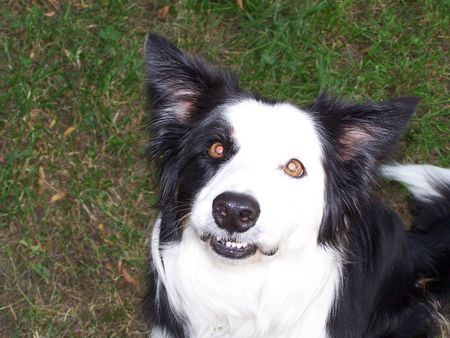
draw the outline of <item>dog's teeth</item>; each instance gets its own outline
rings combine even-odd
[[[237,243],[236,246],[239,250],[240,249],[242,248],[242,244],[241,243]]]
[[[242,247],[245,248],[248,246],[248,243],[244,242],[243,244],[242,242]]]
[[[232,242],[231,245],[232,248],[236,248],[237,244],[234,242]]]
[[[231,247],[231,242],[227,241],[229,242],[226,242],[226,246],[229,247]]]
[[[217,236],[216,239],[216,241],[220,242],[222,238],[219,236]]]

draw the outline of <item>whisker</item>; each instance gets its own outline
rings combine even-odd
[[[188,213],[184,215],[181,218],[176,221],[175,226],[170,232],[166,233],[160,238],[160,241],[163,241],[168,238],[173,234],[177,232],[182,228],[181,224],[192,214]]]

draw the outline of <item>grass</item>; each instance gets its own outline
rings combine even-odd
[[[257,89],[264,95],[303,104],[310,102],[322,89],[356,100],[379,100],[400,95],[422,96],[421,106],[402,141],[400,160],[449,166],[448,44],[450,8],[447,1],[368,1],[363,5],[358,1],[245,1],[241,11],[234,1],[12,1],[3,1],[0,13],[0,337],[34,336],[39,337],[77,336],[82,337],[144,336],[147,332],[138,308],[145,275],[145,240],[155,216],[152,205],[157,199],[151,171],[147,169],[143,155],[145,110],[142,94],[143,71],[142,46],[146,31],[156,31],[166,35],[184,49],[230,67],[240,74],[242,87]],[[160,10],[166,5],[170,6],[167,16]]]

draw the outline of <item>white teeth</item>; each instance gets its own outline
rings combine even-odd
[[[246,249],[249,244],[246,242],[240,243],[242,242],[226,241],[219,236],[216,236],[216,241],[220,242],[229,248]]]

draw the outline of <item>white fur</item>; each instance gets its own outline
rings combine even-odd
[[[302,250],[302,254],[297,256],[281,255],[270,257],[261,257],[247,264],[235,264],[218,259],[211,254],[208,245],[201,241],[191,228],[187,228],[179,245],[163,250],[164,265],[168,283],[166,287],[169,294],[176,295],[176,302],[172,302],[176,309],[186,315],[191,325],[190,337],[326,337],[326,322],[339,280],[337,267],[339,262],[333,253],[321,248],[313,241]]]
[[[250,100],[224,107],[223,113],[233,127],[233,136],[239,147],[238,153],[217,172],[198,194],[195,200],[188,225],[184,231],[181,242],[159,251],[164,263],[156,266],[168,293],[170,301],[177,311],[187,317],[190,324],[190,337],[327,337],[326,324],[340,280],[341,263],[337,253],[318,244],[317,239],[324,208],[325,176],[322,164],[322,150],[315,124],[306,113],[288,104],[270,105]],[[238,240],[255,243],[265,251],[278,250],[274,256],[266,256],[258,252],[254,256],[241,260],[223,258],[212,251],[209,245],[201,240],[200,236],[205,233],[226,237],[226,233],[216,225],[212,216],[212,200],[224,191],[240,192],[252,195],[260,204],[261,213],[255,226],[246,232],[239,235]],[[307,174],[300,178],[292,178],[283,171],[283,167],[290,159],[298,159],[304,164]],[[153,250],[151,254],[159,259],[159,253]],[[162,333],[154,331],[154,337],[160,337]]]
[[[417,198],[426,202],[431,197],[443,197],[436,188],[436,183],[450,181],[450,169],[441,168],[430,165],[386,165],[382,167],[382,174],[389,179],[399,181],[406,184],[411,193]]]

